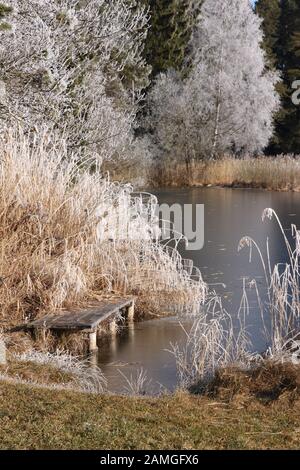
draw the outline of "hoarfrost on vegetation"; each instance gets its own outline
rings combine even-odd
[[[1,90],[1,119],[0,123],[2,130],[17,122],[30,131],[43,123],[65,138],[69,151],[98,157],[99,160],[129,157],[137,108],[143,87],[147,84],[148,69],[142,57],[142,45],[146,34],[148,17],[145,9],[133,1],[131,7],[124,1],[90,0],[92,1],[65,0],[63,3],[57,0],[7,0],[6,5],[13,8],[7,19],[13,28],[0,32]],[[130,79],[125,83],[126,70],[131,70]]]
[[[150,110],[147,124],[153,134],[153,144],[156,151],[156,158],[168,157],[188,162],[193,158],[213,159],[229,153],[242,155],[260,153],[267,145],[273,133],[273,117],[279,105],[279,99],[274,87],[279,79],[277,74],[266,69],[266,58],[261,46],[263,36],[259,17],[254,13],[248,0],[205,0],[190,44],[191,54],[191,68],[187,78],[182,79],[179,73],[170,71],[158,77],[148,99]]]
[[[10,130],[1,135],[0,141],[1,233],[1,257],[2,275],[5,280],[0,286],[0,301],[2,314],[5,319],[29,320],[45,311],[58,309],[67,304],[76,304],[112,292],[122,294],[135,295],[144,302],[150,312],[167,309],[174,311],[198,311],[205,298],[206,287],[198,270],[190,266],[188,273],[184,263],[176,249],[162,246],[157,236],[153,237],[157,224],[154,212],[157,198],[148,194],[140,195],[133,193],[131,186],[112,183],[86,164],[78,165],[77,155],[70,158],[65,142],[45,129],[39,129],[33,139],[21,130]],[[132,237],[123,237],[125,228]]]
[[[58,369],[62,371],[74,375],[73,383],[68,385],[70,388],[74,388],[89,393],[102,393],[105,391],[107,384],[106,380],[99,367],[94,365],[91,368],[89,361],[78,357],[78,358],[65,351],[56,351],[55,353],[43,352],[32,349],[32,350],[23,353],[14,355],[14,359],[21,362],[31,362],[37,364],[50,366]]]
[[[238,250],[249,248],[249,259],[251,263],[254,250],[257,252],[264,272],[264,281],[259,283],[254,278],[248,282],[243,281],[243,293],[237,317],[239,321],[239,326],[234,328],[232,317],[233,311],[229,315],[223,307],[219,298],[211,293],[208,297],[205,311],[198,317],[190,330],[186,331],[186,341],[184,346],[173,345],[172,352],[176,359],[180,383],[183,387],[204,386],[217,370],[229,366],[233,366],[247,369],[260,364],[265,360],[269,360],[275,363],[283,363],[287,362],[299,365],[300,361],[300,342],[299,337],[300,315],[300,275],[299,271],[300,261],[300,232],[293,224],[291,228],[292,240],[288,239],[277,214],[272,208],[266,208],[262,215],[263,220],[275,219],[278,225],[284,241],[288,262],[273,264],[270,256],[269,241],[267,243],[265,256],[256,241],[248,236],[243,237],[239,244]],[[262,331],[266,346],[266,350],[253,353],[253,348],[248,331],[248,322],[251,317],[248,296],[249,289],[255,292],[256,308],[261,319]]]

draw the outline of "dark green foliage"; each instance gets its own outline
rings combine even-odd
[[[135,90],[142,90],[148,87],[149,83],[149,78],[151,71],[151,67],[147,62],[142,53],[140,62],[131,63],[127,60],[125,65],[118,76],[118,81],[113,81],[107,86],[106,91],[109,96],[113,96],[122,86],[131,93]],[[142,52],[145,48],[145,43],[148,29],[148,25],[144,25],[136,29],[134,36],[139,49]],[[147,11],[147,0],[143,0],[139,1],[135,0],[126,0],[126,4],[130,7],[131,11],[135,12],[143,6]],[[113,50],[111,53],[111,58],[112,64],[120,64],[126,57],[126,53],[121,55],[119,50]]]
[[[0,20],[2,20],[6,18],[13,10],[12,7],[6,5],[2,3],[0,3]],[[5,21],[1,21],[0,24],[0,31],[10,30],[11,29],[11,25],[7,22]]]
[[[264,45],[269,61],[270,66],[278,69],[281,73],[283,82],[278,89],[281,97],[282,107],[276,118],[276,132],[272,143],[269,150],[272,153],[278,153],[282,152],[287,153],[300,153],[300,107],[293,104],[291,97],[293,93],[292,85],[294,81],[300,79],[300,4],[299,0],[258,0],[256,7],[258,13],[263,19],[263,27],[265,35]]]
[[[11,26],[10,24],[5,22],[1,22],[0,25],[0,31],[11,30]]]
[[[256,6],[256,10],[259,15],[263,20],[263,28],[265,36],[264,43],[264,47],[267,53],[270,65],[276,68],[278,67],[278,45],[280,23],[281,9],[279,0],[258,0]]]
[[[189,0],[143,0],[150,10],[150,27],[146,43],[145,52],[146,61],[152,66],[152,77],[171,68],[181,72],[183,66],[187,49],[195,19],[191,6],[192,2]]]
[[[11,13],[13,9],[11,9],[13,8],[2,3],[0,3],[0,19],[3,19],[7,14]]]

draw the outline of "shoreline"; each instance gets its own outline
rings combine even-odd
[[[300,188],[286,188],[288,189],[278,188],[278,189],[261,186],[254,183],[252,184],[244,183],[240,182],[235,184],[213,184],[195,183],[190,185],[186,184],[180,185],[156,186],[150,188],[139,188],[138,190],[142,192],[145,191],[156,191],[161,189],[165,190],[180,189],[234,189],[255,190],[259,190],[269,192],[280,192],[284,193],[291,192],[300,193]]]
[[[157,164],[153,161],[147,168],[138,166],[135,161],[130,165],[118,169],[106,167],[105,170],[109,172],[112,181],[127,182],[131,181],[136,189],[149,188],[156,189],[160,188],[215,187],[239,189],[260,189],[284,192],[291,191],[300,192],[300,156],[286,155],[281,155],[274,157],[268,156],[240,158],[226,157],[211,161],[194,160],[188,163],[168,161]]]
[[[204,162],[202,161],[192,161],[188,165],[184,163],[172,164],[162,164],[155,168],[149,176],[151,185],[168,187],[168,186],[177,187],[181,186],[186,187],[209,187],[213,186],[217,187],[245,189],[261,189],[279,191],[285,192],[289,191],[300,192],[300,160],[299,156],[288,156],[267,157],[265,156],[254,158],[237,159],[232,157],[225,157],[218,160]]]
[[[136,396],[123,396],[88,393],[72,390],[63,390],[58,387],[41,388],[28,384],[0,380],[0,391],[2,399],[0,438],[0,448],[21,449],[123,449],[217,449],[298,449],[300,444],[300,435],[294,431],[300,426],[299,412],[300,408],[299,387],[297,376],[299,371],[278,365],[273,371],[269,368],[257,372],[250,383],[247,374],[230,370],[216,378],[208,394],[196,395],[183,391],[178,391],[171,395],[164,395],[160,397]],[[45,411],[51,409],[51,420]],[[178,433],[178,422],[180,422],[180,433]]]

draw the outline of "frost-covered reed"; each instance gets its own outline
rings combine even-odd
[[[197,387],[204,387],[214,376],[219,369],[233,365],[240,368],[248,368],[255,359],[255,355],[250,352],[250,340],[245,327],[244,319],[240,317],[239,329],[234,328],[232,318],[223,307],[219,298],[213,295],[207,306],[205,311],[195,318],[191,328],[187,329],[182,325],[186,338],[183,345],[176,344],[172,344],[170,352],[175,356],[179,382],[179,386],[183,388],[190,389],[195,386]]]
[[[161,309],[198,311],[205,298],[206,288],[198,272],[194,271],[194,279],[184,268],[184,264],[176,250],[170,251],[163,248],[158,239],[154,237],[151,224],[155,198],[150,195],[133,195],[131,186],[116,184],[103,177],[94,162],[80,161],[76,155],[72,158],[68,155],[64,141],[57,139],[45,129],[37,131],[34,138],[30,138],[20,130],[11,130],[1,136],[0,143],[0,225],[1,229],[0,246],[0,303],[3,326],[9,326],[30,320],[43,313],[65,307],[83,304],[88,300],[101,298],[105,294],[117,293],[136,295],[145,310]],[[125,234],[135,234],[134,238]]]
[[[0,365],[5,365],[7,360],[6,355],[6,347],[4,335],[2,333],[0,329]]]
[[[291,225],[291,230],[292,240],[289,240],[283,227],[275,211],[271,207],[264,210],[262,217],[263,221],[268,220],[275,219],[283,237],[287,261],[283,263],[272,264],[269,247],[269,243],[267,240],[266,252],[266,256],[264,257],[261,249],[251,237],[245,237],[240,241],[239,250],[248,247],[250,251],[250,262],[253,250],[257,251],[263,268],[265,279],[265,290],[261,292],[255,280],[251,282],[249,287],[255,290],[257,301],[257,307],[262,319],[266,341],[269,347],[267,352],[268,356],[279,359],[287,356],[288,351],[294,351],[297,339],[300,333],[300,275],[299,271],[300,263],[300,232],[295,225]],[[293,354],[288,354],[290,358],[295,356],[294,352]]]
[[[240,241],[238,249],[248,248],[250,252],[250,263],[252,259],[253,251],[257,251],[264,272],[265,278],[263,285],[259,286],[255,279],[248,283],[244,280],[243,293],[239,310],[237,316],[239,320],[239,327],[234,326],[232,318],[236,316],[236,312],[227,313],[223,307],[220,300],[215,295],[211,295],[205,310],[195,321],[191,329],[186,332],[186,340],[183,346],[173,345],[171,351],[176,359],[180,386],[188,388],[205,386],[218,370],[228,367],[235,367],[246,369],[260,364],[265,360],[277,363],[290,362],[294,364],[300,364],[300,232],[294,224],[291,231],[293,239],[288,239],[277,215],[274,210],[269,208],[264,211],[262,216],[263,220],[275,218],[281,231],[287,255],[287,262],[274,264],[271,259],[268,240],[265,257],[255,240],[247,236]],[[267,346],[266,350],[253,353],[253,348],[247,328],[247,319],[249,315],[248,289],[255,291],[257,315],[261,316],[263,333]]]
[[[134,396],[141,396],[145,395],[150,394],[151,381],[148,377],[147,372],[144,368],[139,368],[132,375],[132,373],[128,376],[119,369],[118,371],[123,378],[125,383],[123,390],[125,395]]]

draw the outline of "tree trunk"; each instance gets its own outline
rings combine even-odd
[[[219,136],[220,117],[221,101],[221,75],[223,59],[223,49],[222,47],[221,52],[219,64],[218,79],[218,87],[217,94],[216,109],[215,122],[214,129],[213,144],[212,148],[211,159],[214,159],[216,155],[216,151],[218,146]]]

